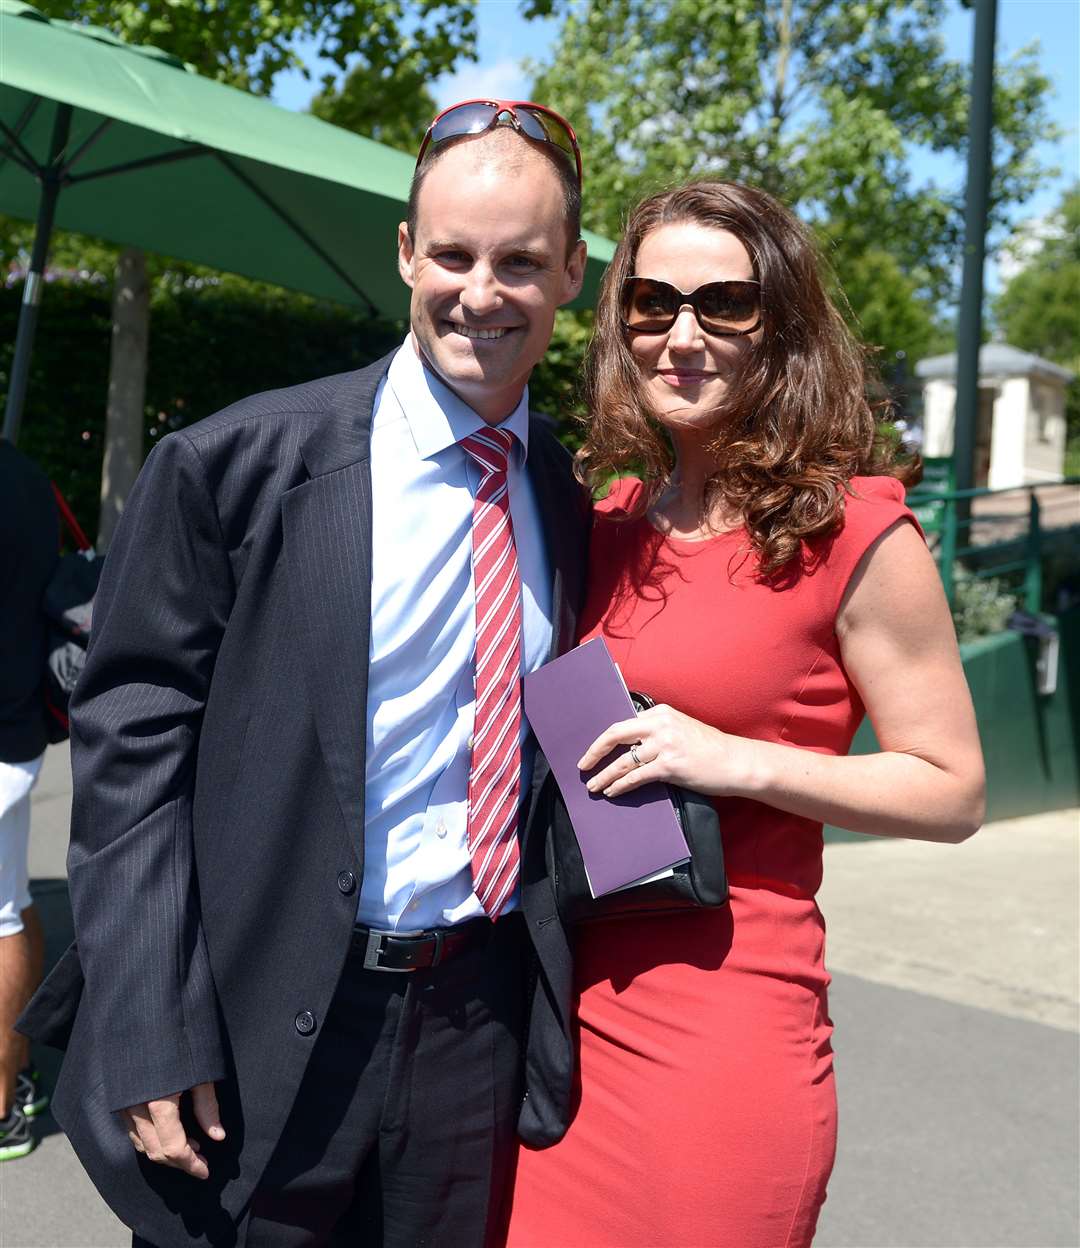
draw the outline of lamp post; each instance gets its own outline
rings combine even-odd
[[[975,437],[978,408],[979,357],[982,328],[983,276],[989,190],[992,167],[993,74],[997,0],[964,0],[965,6],[975,10],[975,21],[969,129],[962,284],[957,333],[957,384],[953,459],[956,490],[973,489]],[[959,511],[965,516],[970,503],[964,499]]]

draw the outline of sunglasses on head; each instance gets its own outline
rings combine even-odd
[[[575,166],[579,187],[582,181],[582,163],[576,135],[570,123],[551,109],[528,101],[475,99],[454,104],[436,116],[425,133],[417,158],[417,168],[430,149],[450,139],[479,134],[500,124],[509,124],[521,134],[537,142],[552,144]]]
[[[701,330],[715,336],[745,336],[760,328],[760,283],[753,279],[716,281],[702,285],[691,292],[684,292],[664,281],[640,276],[630,276],[624,280],[621,293],[621,319],[627,330],[638,333],[665,333],[674,325],[683,307],[691,306]]]

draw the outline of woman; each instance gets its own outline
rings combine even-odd
[[[654,196],[636,208],[604,281],[588,369],[591,421],[581,461],[591,482],[637,466],[643,479],[619,479],[597,511],[583,640],[602,634],[630,686],[662,704],[603,733],[580,762],[584,770],[624,747],[589,786],[612,796],[658,779],[713,795],[720,814],[732,898],[728,908],[581,926],[574,945],[580,1029],[580,1103],[566,1138],[549,1150],[520,1153],[509,1248],[767,1248],[810,1244],[834,1157],[836,1120],[822,918],[813,898],[821,880],[822,823],[887,836],[958,842],[978,829],[983,807],[983,770],[974,717],[937,572],[903,496],[904,468],[892,465],[865,398],[861,353],[823,290],[815,249],[792,214],[760,190],[702,181]],[[865,707],[882,748],[876,755],[845,757]]]

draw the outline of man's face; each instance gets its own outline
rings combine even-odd
[[[574,298],[581,288],[585,259],[585,245],[579,242],[569,255],[560,181],[544,156],[528,152],[511,167],[497,158],[481,161],[472,147],[485,138],[457,145],[445,153],[427,175],[419,193],[416,238],[411,240],[404,222],[399,228],[399,270],[411,291],[411,326],[414,340],[425,361],[451,389],[489,423],[501,422],[514,408],[532,370],[548,347],[556,308]]]

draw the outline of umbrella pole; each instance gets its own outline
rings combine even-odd
[[[13,444],[17,442],[24,408],[32,349],[38,320],[46,260],[61,183],[61,157],[68,141],[73,110],[70,105],[60,105],[54,123],[48,163],[39,175],[42,187],[30,265],[26,277],[20,310],[2,435]]]

